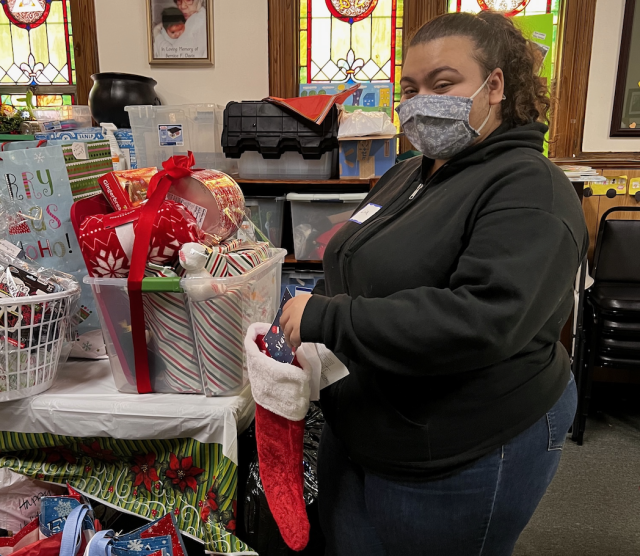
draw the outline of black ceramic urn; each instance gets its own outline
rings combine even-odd
[[[92,75],[94,84],[89,94],[89,104],[92,116],[99,124],[108,122],[114,124],[119,128],[130,128],[129,114],[125,111],[125,106],[140,105],[161,105],[155,90],[156,81],[150,78],[133,74],[119,73],[100,73]]]

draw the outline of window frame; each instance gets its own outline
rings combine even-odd
[[[588,84],[595,16],[596,0],[562,0],[558,29],[558,44],[556,81],[552,86],[552,115],[549,150],[551,160],[562,163],[605,165],[617,168],[636,167],[640,164],[640,153],[583,153],[582,149]],[[282,97],[294,97],[298,95],[299,15],[299,0],[269,0],[269,57],[270,95]],[[409,44],[411,36],[427,21],[436,16],[447,12],[447,0],[405,0],[404,29],[403,40],[405,45]]]
[[[627,77],[633,31],[633,24],[636,6],[636,0],[626,0],[625,7],[617,73],[614,100],[609,137],[627,137],[636,138],[640,137],[640,128],[633,129],[627,128],[623,128],[621,124],[624,114]]]
[[[26,94],[30,89],[34,94],[43,95],[74,95],[76,104],[84,105],[88,104],[88,96],[93,84],[91,76],[99,71],[94,0],[70,0],[71,18],[73,29],[73,45],[76,68],[76,85],[0,85],[0,95],[10,95]]]

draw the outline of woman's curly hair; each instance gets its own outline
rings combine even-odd
[[[540,50],[523,36],[522,32],[514,25],[513,20],[498,12],[482,11],[478,14],[464,13],[453,13],[440,16],[430,21],[418,30],[409,46],[422,44],[436,39],[453,36],[465,36],[471,39],[475,46],[474,56],[485,71],[486,77],[496,68],[502,69],[504,76],[504,93],[506,98],[501,105],[501,114],[502,120],[512,126],[524,125],[536,121],[549,122],[550,101],[548,88],[538,74],[543,58]]]

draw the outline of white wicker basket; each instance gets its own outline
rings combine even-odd
[[[55,378],[64,344],[68,341],[73,308],[80,292],[79,285],[75,284],[71,289],[56,293],[18,298],[6,298],[0,300],[0,402],[18,399],[36,395],[50,388]]]

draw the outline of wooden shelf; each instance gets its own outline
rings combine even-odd
[[[322,261],[304,260],[298,261],[293,254],[288,254],[285,258],[285,263],[294,264],[303,264],[322,265]]]

